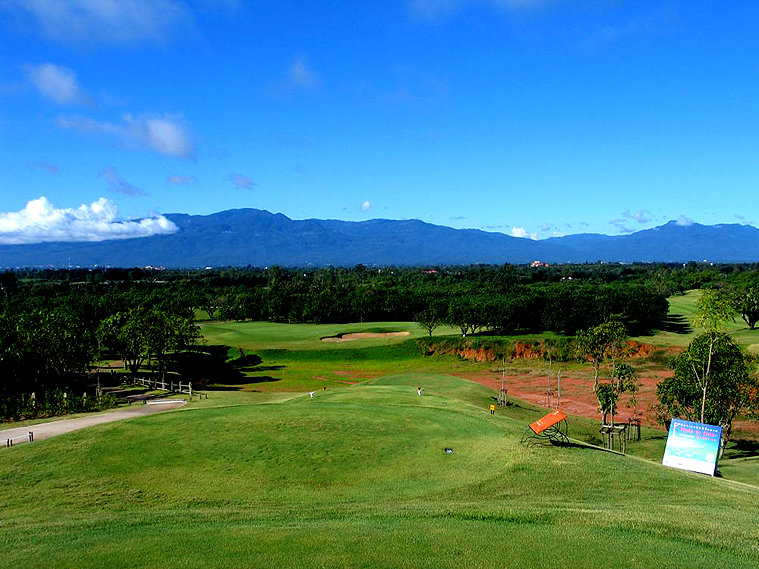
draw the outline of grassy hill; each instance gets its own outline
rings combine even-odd
[[[2,451],[0,458],[0,567],[457,567],[530,567],[556,564],[565,567],[756,567],[759,563],[759,527],[755,522],[758,487],[673,470],[645,461],[584,446],[524,448],[519,441],[527,421],[485,411],[493,392],[484,387],[442,374],[402,373],[308,395],[223,394],[189,404],[183,410],[98,427]],[[426,390],[422,398],[415,393],[419,384]]]

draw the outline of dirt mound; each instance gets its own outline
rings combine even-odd
[[[514,346],[512,357],[516,359],[539,359],[543,357],[544,351],[540,345],[527,344],[520,342],[516,342]]]
[[[340,342],[351,341],[360,339],[394,337],[401,337],[410,335],[410,331],[402,331],[398,332],[378,333],[370,333],[366,332],[362,333],[355,333],[339,334],[335,336],[323,337],[320,340],[327,342]]]
[[[436,355],[455,355],[461,358],[477,362],[490,362],[499,359],[492,348],[453,347],[448,347],[432,344],[427,347],[425,354],[429,356]]]

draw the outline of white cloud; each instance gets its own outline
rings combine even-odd
[[[82,205],[78,208],[55,208],[49,200],[44,196],[29,202],[23,210],[16,212],[0,213],[0,244],[27,244],[45,242],[54,242],[99,241],[111,239],[124,239],[174,233],[179,230],[176,225],[161,215],[138,220],[118,221],[116,205],[103,197],[89,205]]]
[[[640,210],[632,212],[628,210],[622,213],[622,217],[620,218],[610,220],[609,224],[613,225],[621,233],[629,234],[635,232],[635,230],[627,226],[628,221],[634,221],[640,224],[648,224],[651,220],[651,213],[645,210]]]
[[[693,225],[694,221],[691,219],[682,214],[681,214],[676,221],[677,225],[682,226],[689,226]]]
[[[521,238],[528,238],[533,240],[537,240],[537,233],[531,233],[527,232],[524,228],[516,227],[512,227],[511,236]]]
[[[241,189],[251,189],[258,185],[249,177],[239,173],[230,173],[229,180],[237,187]]]
[[[626,218],[619,218],[617,219],[613,219],[609,221],[609,225],[610,224],[617,228],[620,233],[630,234],[634,232],[634,230],[626,226]]]
[[[289,70],[288,76],[290,85],[294,87],[315,88],[319,86],[321,81],[319,76],[314,72],[307,68],[306,63],[304,58],[299,58],[294,61]]]
[[[162,116],[150,116],[135,118],[128,114],[124,114],[122,124],[111,123],[77,115],[57,117],[57,125],[62,128],[74,130],[87,134],[103,137],[119,145],[129,148],[146,148],[162,154],[179,158],[191,159],[195,158],[195,148],[188,133],[186,128],[178,117],[166,115]]]
[[[108,190],[114,193],[118,193],[130,197],[145,195],[146,193],[142,188],[135,186],[122,178],[114,167],[107,167],[100,172],[98,177],[106,182],[108,186]]]
[[[187,185],[191,183],[197,182],[197,177],[193,176],[177,175],[171,175],[167,177],[167,183],[174,185]]]
[[[650,217],[651,215],[649,211],[643,210],[632,212],[630,210],[626,210],[622,215],[624,219],[634,220],[640,224],[650,223],[651,219]]]
[[[272,97],[279,97],[297,90],[306,90],[313,91],[318,89],[321,84],[321,79],[319,75],[307,66],[305,59],[301,57],[294,60],[288,69],[285,77],[279,83],[268,88],[268,95]]]
[[[40,169],[52,174],[59,174],[61,170],[59,166],[45,161],[41,161],[33,164],[32,166]]]
[[[372,207],[372,205],[368,200],[363,202],[360,206],[360,210],[363,212],[368,212]]]
[[[81,104],[87,102],[88,98],[77,82],[75,73],[70,69],[50,63],[45,63],[38,65],[28,65],[23,68],[28,78],[42,96],[52,100],[60,105]]]
[[[468,6],[475,5],[485,5],[500,9],[515,11],[523,11],[542,7],[558,0],[409,0],[409,9],[412,15],[426,19],[433,20]]]
[[[184,3],[176,0],[27,0],[12,2],[10,4],[31,15],[36,21],[44,36],[59,42],[69,44],[103,44],[129,46],[144,43],[160,43],[166,41],[173,29],[190,25],[193,19]]]

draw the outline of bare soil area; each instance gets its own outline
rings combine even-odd
[[[529,402],[547,407],[554,407],[556,403],[557,382],[555,371],[551,375],[550,381],[546,370],[534,370],[517,373],[508,373],[505,377],[504,383],[509,395]],[[568,413],[600,419],[597,401],[592,389],[593,383],[592,370],[582,371],[562,372],[561,381],[561,394],[559,406]],[[661,379],[672,374],[671,370],[641,371],[639,377],[640,386],[636,396],[636,403],[633,408],[629,394],[624,394],[621,398],[619,412],[616,416],[620,419],[631,417],[640,418],[644,424],[656,425],[655,411],[651,408],[657,404],[656,386]],[[494,368],[492,371],[481,371],[457,375],[498,390],[501,386],[502,375]]]

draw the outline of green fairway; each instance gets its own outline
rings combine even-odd
[[[659,330],[652,336],[642,336],[634,338],[639,341],[650,343],[659,346],[676,346],[685,347],[702,331],[691,326],[696,312],[698,300],[701,295],[701,290],[693,290],[681,295],[672,296],[668,298],[669,304],[669,322],[665,329]],[[736,315],[735,320],[726,323],[725,330],[741,345],[751,352],[759,354],[759,329],[751,330],[739,315]]]
[[[423,371],[450,372],[454,369],[465,369],[476,367],[472,362],[452,358],[422,357],[422,350],[415,344],[415,339],[428,335],[417,324],[410,322],[348,324],[340,325],[282,324],[263,322],[213,322],[202,326],[205,341],[211,347],[217,348],[223,359],[219,361],[214,374],[209,378],[211,382],[240,390],[271,391],[305,391],[349,385],[385,374]],[[235,366],[234,359],[240,356],[239,348],[262,359],[259,365]],[[375,337],[335,341],[321,340],[343,334],[371,334]],[[436,329],[436,338],[441,334],[460,335],[451,328]],[[221,371],[226,364],[226,372]],[[405,335],[386,335],[400,333]]]
[[[502,567],[562,566],[567,567],[756,567],[759,563],[759,530],[755,522],[759,488],[669,469],[656,464],[584,446],[524,448],[518,441],[528,421],[538,417],[528,408],[514,409],[526,420],[486,412],[493,393],[485,387],[442,374],[401,373],[322,392],[273,396],[231,393],[189,404],[183,410],[107,425],[2,451],[0,462],[0,567]]]
[[[239,347],[254,351],[265,349],[310,350],[333,350],[362,348],[403,342],[407,339],[420,337],[428,334],[414,322],[405,322],[333,324],[288,324],[268,322],[218,322],[201,323],[202,334],[208,343]],[[324,341],[322,338],[334,337],[340,334],[366,333],[385,334],[399,332],[406,334],[402,336],[391,336],[359,339],[341,342]],[[436,329],[436,335],[455,334],[457,330],[447,327]]]

